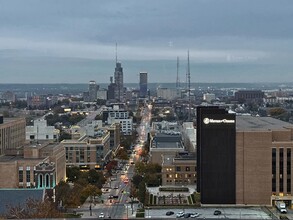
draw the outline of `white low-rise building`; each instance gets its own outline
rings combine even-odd
[[[36,119],[38,120],[34,120],[33,126],[26,126],[26,140],[32,140],[30,141],[37,140],[58,140],[59,138],[60,131],[53,126],[49,126],[47,125],[47,121],[44,119]]]
[[[110,125],[114,123],[120,123],[120,128],[122,133],[126,135],[131,135],[133,130],[133,118],[130,116],[128,111],[115,108],[107,110],[103,112],[104,116],[105,114],[106,124]]]

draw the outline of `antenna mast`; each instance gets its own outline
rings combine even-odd
[[[178,90],[180,86],[179,83],[180,85],[179,78],[179,57],[177,57],[177,74],[176,83],[176,87]]]
[[[117,63],[117,43],[116,41],[116,46],[115,50],[116,60],[115,58],[116,61],[116,65]]]
[[[189,49],[188,51],[188,63],[187,72],[188,84],[188,88],[189,104],[188,119],[188,121],[191,121],[191,98],[190,93],[191,95],[190,84],[190,68],[189,53]]]

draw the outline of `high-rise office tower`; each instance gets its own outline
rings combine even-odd
[[[235,114],[229,114],[225,109],[221,109],[217,107],[212,106],[210,107],[197,107],[197,191],[201,193],[201,204],[236,204],[236,170],[235,166],[236,160],[235,156],[236,152],[236,125]]]
[[[148,76],[147,72],[140,72],[140,97],[146,97],[147,95],[147,74]]]
[[[97,99],[97,94],[98,86],[95,81],[90,81],[89,84],[89,101],[92,102],[96,101]]]
[[[115,98],[120,101],[123,100],[124,91],[123,82],[123,69],[120,62],[116,62],[116,65],[114,75],[114,82],[116,85]]]
[[[114,83],[113,82],[113,77],[110,77],[110,84],[108,85],[107,98],[109,100],[115,99],[116,84]]]

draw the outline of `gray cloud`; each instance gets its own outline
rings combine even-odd
[[[265,64],[275,64],[274,71],[280,67],[280,71],[287,77],[291,67],[293,30],[292,26],[293,14],[293,4],[292,0],[275,1],[271,0],[256,0],[252,1],[234,0],[144,0],[137,1],[131,0],[42,0],[0,0],[0,60],[17,57],[25,57],[31,61],[27,63],[33,66],[35,57],[47,57],[72,58],[72,63],[75,58],[94,60],[113,60],[115,52],[114,44],[118,41],[118,54],[122,61],[136,60],[140,61],[149,60],[175,60],[176,56],[185,57],[188,48],[191,53],[191,60],[195,63],[247,63],[254,64],[245,71],[265,71]],[[46,65],[46,75],[58,71],[56,65],[49,65],[53,63],[49,61]],[[7,63],[5,72],[16,73],[15,68],[9,67]],[[71,72],[70,65],[65,65],[62,72]],[[129,68],[130,75],[135,75],[137,70]],[[22,63],[22,67],[27,69],[28,76],[30,68]],[[0,69],[0,74],[4,74],[4,68]],[[264,66],[253,69],[258,64]],[[112,69],[109,69],[107,74],[112,74]],[[15,61],[13,65],[19,65]],[[281,68],[283,64],[287,68]]]

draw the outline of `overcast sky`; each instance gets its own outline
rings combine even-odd
[[[109,82],[109,77],[113,75],[115,64],[115,44],[118,43],[118,60],[122,62],[125,82],[137,82],[137,75],[139,71],[149,71],[149,82],[176,82],[176,56],[180,58],[180,80],[185,81],[187,50],[190,50],[191,70],[191,82],[292,82],[293,71],[293,0],[287,0],[278,1],[274,0],[0,0],[0,69],[1,83],[86,83],[90,80],[95,80],[99,82]]]

